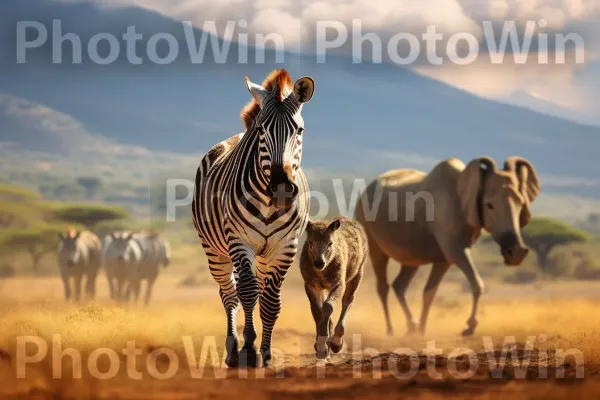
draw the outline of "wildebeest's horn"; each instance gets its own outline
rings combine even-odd
[[[488,172],[496,171],[497,170],[497,166],[495,162],[491,157],[487,156],[480,156],[479,159],[480,163],[486,166]]]

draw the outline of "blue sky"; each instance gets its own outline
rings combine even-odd
[[[384,40],[395,32],[406,31],[421,35],[431,24],[445,37],[458,33],[472,34],[483,43],[485,38],[481,26],[482,20],[497,23],[513,20],[520,24],[543,20],[545,28],[539,31],[549,35],[577,33],[585,40],[585,62],[581,64],[572,61],[573,54],[567,53],[567,62],[563,65],[543,65],[537,62],[538,54],[533,50],[526,64],[517,66],[514,62],[506,62],[501,65],[491,65],[485,56],[485,48],[475,62],[462,67],[446,61],[440,66],[433,66],[427,63],[416,64],[411,67],[420,73],[481,96],[504,101],[583,122],[600,123],[600,0],[299,0],[61,0],[67,2],[91,1],[105,7],[134,6],[146,8],[183,21],[190,21],[200,28],[206,20],[247,20],[249,31],[262,34],[277,33],[284,39],[286,50],[306,50],[315,21],[338,21],[350,27],[353,19],[360,17],[364,32],[380,33]]]

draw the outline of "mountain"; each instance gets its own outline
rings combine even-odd
[[[284,53],[284,64],[277,63],[274,52],[266,52],[266,64],[256,65],[251,47],[248,65],[235,62],[217,64],[210,48],[201,64],[191,63],[182,23],[143,9],[133,8],[102,8],[82,2],[63,3],[40,0],[0,2],[0,91],[20,100],[42,105],[72,119],[84,130],[113,143],[135,146],[155,152],[201,153],[217,142],[242,130],[238,111],[250,99],[242,78],[245,74],[258,83],[274,68],[285,66],[295,78],[310,74],[316,81],[315,97],[302,111],[307,127],[303,165],[309,170],[369,177],[390,168],[407,167],[430,168],[437,160],[452,156],[467,161],[478,155],[487,154],[500,161],[515,154],[529,158],[543,175],[553,177],[544,188],[559,192],[600,198],[600,187],[596,180],[600,173],[596,152],[600,145],[600,128],[570,121],[478,97],[404,69],[386,64],[353,64],[351,59],[343,56],[328,57],[326,64],[318,63],[314,56]],[[72,45],[63,44],[62,64],[52,64],[52,19],[61,19],[63,33],[78,33],[85,50],[90,38],[97,33],[110,33],[120,38],[131,25],[144,37],[135,46],[137,54],[143,55],[149,37],[155,33],[170,33],[178,39],[180,55],[173,64],[158,65],[147,60],[141,65],[128,64],[123,40],[118,59],[110,65],[94,65],[84,50],[82,64],[72,65]],[[39,21],[47,27],[49,39],[43,47],[28,50],[26,64],[16,64],[16,34],[18,21]],[[65,151],[53,147],[52,141],[41,144],[42,132],[7,123],[6,115],[0,121],[3,141],[19,142],[23,148]],[[241,48],[232,42],[229,54],[237,55]],[[168,49],[160,46],[158,55],[165,56]],[[193,32],[198,40],[203,33],[197,30]]]

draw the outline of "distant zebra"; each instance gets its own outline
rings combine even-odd
[[[259,302],[263,330],[260,350],[264,366],[270,362],[272,332],[281,308],[280,290],[288,269],[292,264],[298,249],[298,238],[305,228],[308,217],[309,194],[305,176],[300,166],[304,125],[301,115],[302,105],[310,100],[314,92],[314,81],[308,77],[301,78],[294,84],[286,70],[274,70],[261,85],[253,84],[246,76],[246,86],[254,98],[242,111],[241,116],[247,130],[214,146],[203,158],[197,171],[192,209],[194,223],[208,259],[211,274],[220,286],[220,294],[227,316],[226,364],[231,367],[239,365],[258,366],[258,359],[254,343],[257,336],[253,318],[254,306]],[[235,319],[241,304],[245,314],[244,345],[240,353]],[[256,260],[256,277],[251,269]]]
[[[77,232],[69,229],[64,233],[59,233],[59,243],[57,251],[57,255],[61,276],[64,286],[64,293],[66,301],[71,300],[71,291],[70,278],[73,278],[74,284],[74,300],[78,303],[81,299],[81,288],[83,276],[86,278],[85,291],[87,299],[94,299],[96,288],[96,277],[101,264],[101,246],[99,238],[93,233],[88,231]]]
[[[170,262],[170,246],[168,242],[160,238],[157,234],[148,232],[135,233],[129,232],[116,232],[108,235],[104,241],[103,257],[105,270],[109,284],[110,297],[120,303],[129,301],[130,295],[133,294],[135,303],[138,302],[140,291],[141,281],[146,280],[147,284],[144,302],[148,306],[153,286],[161,266],[166,267]]]

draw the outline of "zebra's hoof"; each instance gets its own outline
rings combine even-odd
[[[472,336],[474,333],[475,329],[474,327],[470,327],[462,331],[461,335],[464,337]]]
[[[259,363],[258,356],[255,348],[244,348],[240,351],[239,358],[239,366],[243,368],[254,368],[258,367]]]
[[[333,341],[330,343],[330,346],[332,353],[337,354],[341,352],[344,346],[344,342],[343,338],[340,338],[340,342],[339,344],[335,344]]]
[[[271,351],[270,349],[266,350],[262,350],[261,348],[262,364],[263,367],[268,367],[270,364],[272,360],[272,356]]]
[[[226,365],[230,368],[236,368],[239,366],[240,362],[239,353],[234,353],[232,354],[228,354],[225,361]]]
[[[330,354],[329,349],[326,351],[317,351],[316,354],[316,358],[320,360],[325,360],[329,358]]]

